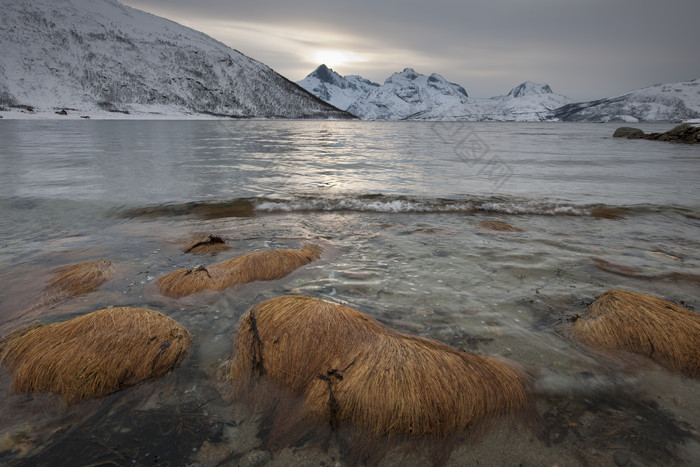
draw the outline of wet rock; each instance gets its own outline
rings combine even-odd
[[[629,127],[620,127],[614,132],[613,137],[620,137],[630,139],[639,139],[645,137],[645,133],[641,129]]]
[[[700,126],[695,126],[688,123],[683,123],[664,133],[654,133],[646,134],[640,129],[628,127],[620,127],[614,132],[613,137],[623,137],[629,139],[647,139],[652,140],[678,142],[690,144],[700,143]]]
[[[605,453],[591,447],[587,447],[587,448],[579,450],[576,454],[577,459],[580,461],[583,466],[588,467],[594,467],[592,466],[601,467],[614,467],[614,463],[611,462],[609,454],[606,455]]]
[[[600,206],[595,208],[591,210],[591,216],[597,219],[624,219],[627,212],[625,209],[620,208]]]
[[[238,464],[239,467],[261,467],[266,464],[270,461],[272,457],[270,452],[262,450],[253,450],[244,455],[240,460]]]
[[[630,455],[626,452],[617,450],[613,454],[613,460],[616,466],[623,467],[629,465],[631,459]]]
[[[231,446],[226,443],[220,443],[216,442],[204,441],[198,451],[196,458],[197,463],[205,467],[220,465],[229,455],[232,449]]]
[[[477,224],[477,228],[498,232],[523,232],[525,229],[515,226],[499,221],[482,221]]]

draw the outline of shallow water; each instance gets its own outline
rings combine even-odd
[[[643,358],[621,364],[572,343],[564,333],[567,323],[606,289],[620,288],[653,294],[698,310],[700,271],[700,154],[697,147],[649,141],[611,139],[615,124],[423,123],[212,121],[2,121],[0,127],[0,335],[37,320],[46,324],[112,305],[146,306],[175,318],[190,330],[197,344],[182,367],[161,380],[137,386],[101,400],[64,408],[52,395],[10,395],[10,376],[0,368],[1,412],[0,463],[19,465],[94,464],[229,464],[255,457],[276,465],[306,462],[313,465],[346,460],[341,441],[326,448],[312,442],[270,453],[256,435],[258,427],[226,395],[215,371],[230,355],[232,336],[241,315],[257,302],[280,295],[298,293],[349,305],[396,329],[437,340],[465,350],[510,358],[534,373],[536,402],[544,427],[541,432],[492,433],[475,445],[457,445],[449,464],[516,465],[594,465],[631,462],[641,465],[689,465],[699,456],[700,388],[696,381],[657,367]],[[153,280],[174,269],[218,262],[246,253],[271,248],[296,248],[307,241],[324,245],[324,257],[284,278],[173,300],[158,295]],[[52,272],[61,265],[106,258],[117,266],[117,276],[91,295],[62,302],[49,310],[32,309]],[[232,248],[213,257],[184,254],[181,248],[198,233],[221,235]],[[496,220],[522,228],[521,232],[495,232],[479,224]],[[665,131],[670,125],[641,125],[645,131]],[[384,460],[400,462],[400,445]]]

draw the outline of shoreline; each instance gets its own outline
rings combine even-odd
[[[0,120],[144,120],[185,121],[214,120],[243,121],[283,121],[306,120],[337,121],[395,122],[390,120],[376,120],[324,118],[306,118],[238,117],[197,113],[165,107],[143,106],[148,108],[138,109],[131,108],[124,111],[111,111],[95,108],[82,110],[56,107],[49,110],[36,108],[29,110],[22,108],[9,108],[0,107]],[[532,121],[495,121],[443,120],[401,120],[397,122],[414,122],[437,123],[441,122],[454,123],[551,123],[555,124],[566,123],[583,123],[600,124],[601,122]],[[688,123],[694,125],[700,125],[700,119],[688,119],[686,120],[662,121],[641,121],[637,124],[677,124]],[[625,122],[610,121],[605,124],[624,124]]]

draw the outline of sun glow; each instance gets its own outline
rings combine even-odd
[[[341,66],[353,62],[359,62],[364,61],[362,57],[355,53],[336,49],[320,49],[322,50],[317,50],[312,53],[312,59],[314,63],[327,65],[328,67]]]

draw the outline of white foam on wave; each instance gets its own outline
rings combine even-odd
[[[260,212],[282,212],[313,211],[320,212],[343,211],[389,213],[468,213],[479,211],[518,215],[569,215],[578,216],[591,214],[584,207],[551,202],[544,200],[500,200],[496,201],[479,199],[455,200],[427,199],[407,199],[388,196],[374,197],[361,197],[325,198],[302,197],[289,200],[275,200],[263,199],[256,204],[255,209]]]

